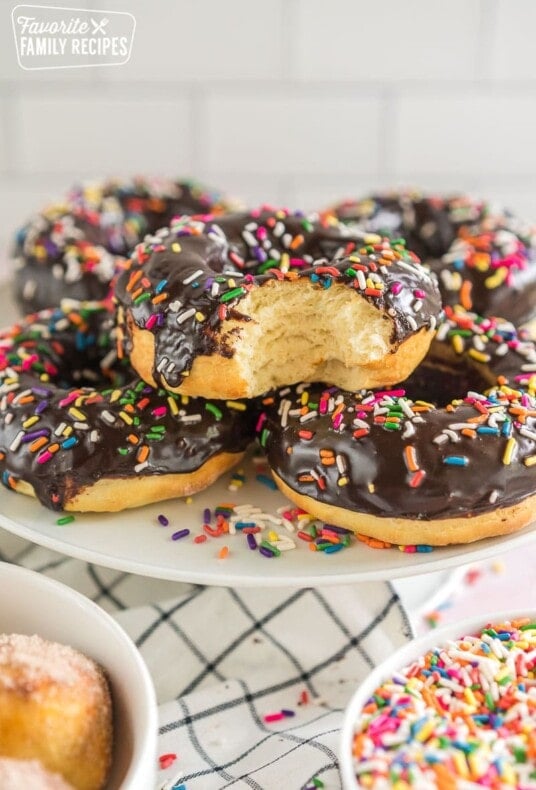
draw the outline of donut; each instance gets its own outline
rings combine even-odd
[[[404,379],[425,355],[442,309],[436,281],[402,244],[392,244],[376,235],[349,232],[332,218],[325,221],[297,212],[266,208],[253,211],[199,219],[183,217],[137,246],[131,259],[117,281],[115,292],[122,328],[128,339],[132,365],[146,382],[178,393],[215,398],[251,398],[280,385],[305,380],[325,379],[350,389],[387,384]]]
[[[329,215],[334,215],[346,224],[394,238],[401,236],[405,239],[409,247],[423,260],[439,258],[447,251],[463,228],[471,228],[482,223],[491,214],[505,216],[504,212],[482,201],[463,195],[428,195],[416,189],[392,190],[358,199],[348,199],[339,202],[323,211]]]
[[[427,651],[406,666],[388,674],[373,692],[358,715],[352,741],[352,763],[357,786],[373,790],[403,787],[456,789],[461,788],[534,788],[536,757],[536,708],[534,704],[536,637],[536,623],[524,618],[519,620],[489,623],[478,631],[447,642]]]
[[[194,182],[140,177],[129,180],[111,179],[74,187],[64,201],[53,205],[33,217],[17,234],[14,251],[15,273],[15,298],[25,314],[58,305],[63,297],[81,300],[100,300],[105,298],[118,261],[128,254],[144,236],[169,223],[175,214],[220,213],[237,206],[235,202]]]
[[[353,393],[321,384],[303,384],[265,396],[257,431],[278,487],[294,503],[315,517],[365,535],[397,545],[442,545],[471,542],[486,537],[514,532],[533,520],[536,509],[536,355],[534,344],[520,336],[511,323],[450,309],[425,361],[405,383],[394,388]]]
[[[48,771],[59,774],[77,790],[99,790],[104,787],[110,769],[112,752],[112,703],[107,681],[101,669],[96,663],[73,648],[45,640],[36,635],[6,634],[0,636],[0,756],[9,758],[39,760]]]
[[[391,237],[404,236],[408,245],[437,275],[444,304],[459,305],[483,315],[501,316],[518,326],[536,315],[536,229],[505,211],[465,196],[428,196],[415,191],[399,191],[353,201],[345,201],[332,207],[331,213],[350,225],[374,232],[382,232]]]
[[[43,311],[0,333],[0,474],[4,486],[37,497],[42,504],[55,510],[90,511],[115,511],[202,490],[240,460],[253,435],[253,408],[242,402],[214,402],[192,399],[152,388],[136,376],[126,360],[117,360],[113,315],[102,305],[75,306],[65,302],[58,308]]]
[[[444,303],[453,306],[460,304],[463,308],[484,315],[500,316],[512,321],[517,326],[533,321],[536,311],[536,232],[534,228],[514,231],[504,228],[484,231],[478,228],[475,234],[463,229],[440,261],[430,261],[431,268],[436,274],[439,281]]]
[[[73,786],[69,784],[57,773],[51,773],[35,760],[19,760],[8,758],[0,758],[0,786],[4,790],[23,790],[23,788],[31,788],[31,790],[74,790]]]

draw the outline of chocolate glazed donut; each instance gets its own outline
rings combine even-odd
[[[202,490],[240,460],[253,435],[253,407],[242,402],[214,402],[186,398],[154,389],[136,377],[128,364],[117,360],[112,315],[102,306],[70,308],[65,301],[61,309],[42,311],[0,334],[0,467],[2,483],[12,489],[36,496],[44,506],[57,510],[90,511],[115,511]]]
[[[399,191],[341,203],[327,210],[350,226],[387,234],[391,239],[402,235],[408,244],[437,275],[444,304],[462,306],[479,314],[500,316],[512,322],[517,326],[534,318],[536,311],[536,229],[506,211],[498,209],[490,204],[463,196],[443,196],[425,195],[416,191]]]
[[[253,397],[273,387],[296,381],[326,379],[351,389],[403,380],[426,354],[441,308],[436,281],[402,243],[390,244],[378,236],[356,232],[351,234],[333,218],[324,222],[297,212],[265,208],[254,211],[200,219],[181,218],[138,246],[124,273],[118,279],[115,295],[131,347],[131,363],[144,380],[173,391],[207,397]]]
[[[320,384],[303,384],[266,396],[257,431],[279,488],[294,502],[318,518],[391,543],[441,545],[467,542],[518,530],[533,520],[536,506],[536,354],[534,344],[521,338],[510,323],[447,309],[448,320],[443,324],[424,364],[403,384],[392,390],[363,391],[354,394]]]
[[[487,219],[492,210],[488,204],[462,195],[445,196],[441,195],[427,195],[417,190],[393,190],[383,193],[370,195],[360,199],[342,201],[327,209],[327,214],[331,213],[346,224],[394,238],[401,236],[406,239],[408,246],[424,261],[441,257],[449,248],[462,228],[474,227]]]
[[[16,264],[15,283],[15,296],[23,312],[27,313],[58,305],[63,297],[81,300],[100,300],[106,297],[117,265],[147,233],[153,233],[160,227],[168,224],[176,214],[216,214],[236,208],[240,204],[195,182],[140,177],[129,180],[110,179],[102,182],[89,183],[73,188],[64,202],[53,205],[36,215],[18,232],[13,255]]]

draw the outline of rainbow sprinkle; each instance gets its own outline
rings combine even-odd
[[[145,475],[170,473],[179,475],[197,469],[209,454],[218,453],[224,436],[244,450],[252,438],[252,418],[245,403],[243,410],[206,400],[189,398],[153,388],[137,377],[119,351],[113,317],[102,303],[80,303],[75,305],[64,299],[61,307],[42,311],[0,333],[0,472],[2,485],[15,490],[20,481],[31,483],[40,502],[55,510],[68,509],[76,490],[106,477],[137,479]],[[161,512],[156,518],[159,525],[168,526],[169,520]],[[57,524],[67,524],[72,517],[64,516]]]
[[[522,620],[488,625],[476,635],[465,637],[429,651],[378,687],[367,702],[356,725],[353,746],[354,767],[359,786],[376,790],[391,788],[439,788],[445,790],[482,786],[490,788],[532,788],[536,786],[536,621]]]

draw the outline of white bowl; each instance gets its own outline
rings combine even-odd
[[[145,790],[154,786],[156,774],[157,730],[157,709],[154,689],[147,669],[135,645],[118,624],[96,604],[68,587],[35,572],[5,563],[0,563],[0,633],[37,634],[46,639],[70,645],[92,658],[103,667],[110,682],[114,712],[114,745],[111,775],[105,790]]]
[[[520,611],[491,613],[467,619],[455,624],[436,629],[422,637],[412,640],[394,653],[372,671],[357,689],[347,706],[343,722],[340,745],[340,768],[344,790],[360,790],[353,767],[352,749],[355,726],[363,708],[376,688],[398,671],[409,665],[424,653],[451,640],[455,640],[470,634],[475,634],[487,624],[504,622],[528,617],[532,619],[536,618],[536,611]]]

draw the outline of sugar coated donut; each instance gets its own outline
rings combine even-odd
[[[0,335],[0,468],[2,482],[8,487],[37,497],[45,506],[58,510],[115,511],[201,490],[240,460],[252,436],[252,408],[242,402],[218,402],[190,399],[154,389],[136,377],[127,362],[116,358],[113,316],[102,306],[75,307],[64,301],[61,307],[31,316]]]
[[[391,237],[403,236],[408,244],[437,275],[444,304],[459,305],[483,315],[494,315],[510,320],[517,326],[533,318],[536,313],[536,228],[491,204],[464,196],[443,196],[425,195],[416,191],[397,191],[353,201],[345,201],[332,207],[331,213],[351,226],[386,234]]]
[[[193,182],[141,177],[130,180],[111,179],[74,187],[63,202],[50,206],[31,219],[17,234],[14,253],[15,263],[15,296],[24,312],[28,313],[58,305],[61,299],[98,300],[105,298],[118,260],[129,253],[144,236],[169,223],[175,214],[219,213],[236,207],[237,203],[217,192]]]
[[[23,790],[27,788],[33,790],[74,790],[73,785],[65,781],[59,774],[48,772],[37,760],[22,760],[0,757],[0,787],[4,790]]]
[[[437,646],[397,672],[390,673],[374,691],[359,715],[352,744],[353,766],[358,786],[372,790],[387,790],[400,787],[459,789],[466,788],[533,788],[535,783],[536,747],[536,711],[534,690],[536,683],[536,623],[527,619],[490,623],[479,631]]]
[[[402,243],[390,243],[373,234],[350,233],[333,219],[324,221],[285,210],[265,209],[202,219],[181,218],[138,246],[126,270],[117,280],[116,295],[131,344],[131,363],[144,380],[175,392],[219,398],[253,397],[273,387],[302,380],[327,380],[351,389],[403,381],[427,351],[442,306],[436,282]]]
[[[536,355],[534,344],[519,337],[512,324],[450,309],[424,364],[403,384],[391,390],[362,391],[354,394],[321,384],[304,384],[264,397],[264,409],[258,424],[260,441],[281,491],[300,507],[323,520],[390,543],[440,545],[469,542],[489,536],[512,532],[530,523],[536,510]]]
[[[47,770],[58,773],[77,790],[99,790],[103,788],[110,768],[112,751],[112,708],[110,692],[102,670],[91,660],[73,648],[44,640],[38,635],[0,635],[0,755],[4,757],[39,760]]]

